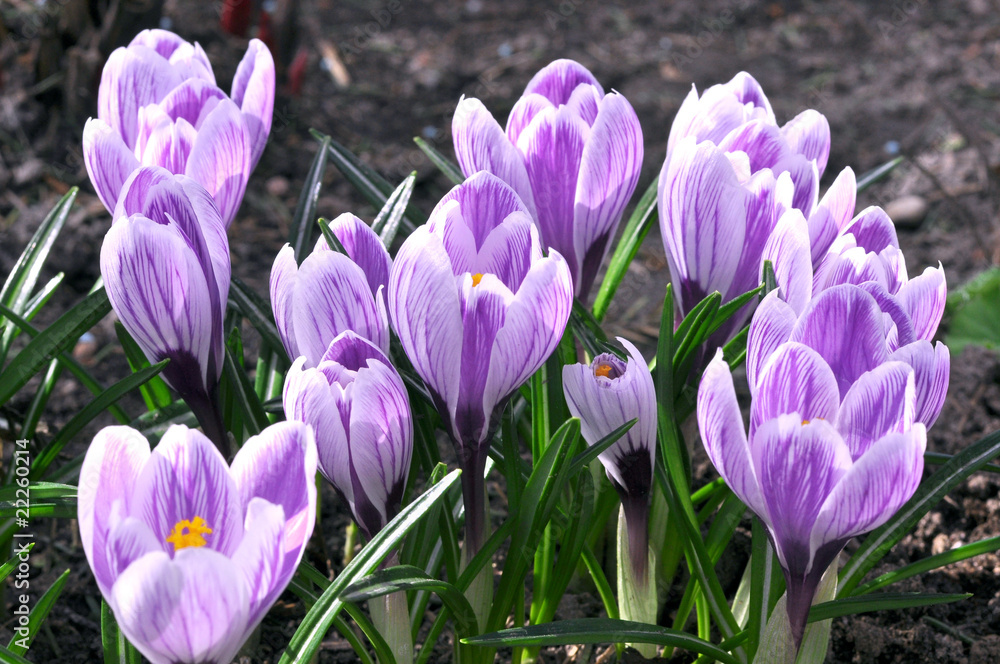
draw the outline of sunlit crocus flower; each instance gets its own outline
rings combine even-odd
[[[402,245],[392,266],[388,296],[390,320],[410,361],[427,386],[459,454],[466,510],[466,542],[473,553],[481,547],[485,512],[483,475],[488,447],[508,397],[542,365],[561,340],[572,307],[573,287],[568,264],[555,249],[545,258],[529,212],[515,192],[495,176],[481,171],[451,190],[433,210],[426,225],[417,228]]]
[[[121,322],[152,363],[170,359],[161,376],[187,403],[211,439],[223,448],[228,445],[217,404],[216,388],[224,365],[223,320],[230,284],[230,258],[225,226],[211,196],[198,183],[184,175],[174,175],[160,167],[142,167],[130,176],[124,185],[114,212],[112,226],[105,237],[100,256],[101,272],[110,302]]]
[[[271,126],[274,96],[274,63],[269,51],[260,40],[252,40],[234,78],[231,97],[217,87],[210,63],[199,44],[191,44],[165,30],[147,30],[138,34],[127,48],[118,48],[109,58],[103,71],[98,98],[98,118],[88,120],[84,130],[83,147],[85,164],[96,192],[110,212],[115,208],[122,185],[133,171],[143,165],[155,165],[194,178],[213,196],[227,226],[232,222],[243,196],[249,175],[263,151]]]
[[[315,368],[305,368],[305,358],[301,357],[293,364],[286,377],[283,394],[284,409],[288,418],[310,424],[316,433],[320,470],[350,507],[356,521],[369,540],[399,511],[412,454],[413,429],[407,393],[401,378],[382,351],[368,340],[348,330],[335,338]]]
[[[716,290],[726,302],[760,285],[764,260],[773,262],[779,287],[786,298],[801,308],[809,298],[812,269],[807,222],[799,210],[792,208],[793,185],[788,173],[775,177],[768,168],[751,174],[744,153],[728,153],[708,141],[696,143],[694,137],[686,137],[675,146],[660,175],[658,198],[659,221],[679,316],[683,317],[699,302]],[[724,344],[749,318],[753,311],[752,302],[733,317],[709,339],[709,349]]]
[[[598,456],[621,499],[628,527],[630,552],[633,566],[640,577],[645,575],[648,543],[648,516],[654,466],[657,426],[656,394],[651,374],[638,349],[628,341],[618,337],[630,356],[626,362],[611,353],[603,353],[595,357],[591,364],[572,364],[563,367],[563,388],[570,414],[580,419],[582,437],[592,446],[632,419],[638,420],[621,438]]]
[[[389,352],[389,329],[385,306],[385,290],[392,261],[382,242],[367,224],[351,214],[342,214],[331,223],[331,229],[348,255],[331,250],[325,238],[320,237],[312,253],[297,265],[292,247],[286,244],[276,257],[270,277],[271,301],[279,334],[290,358],[305,356],[305,368],[317,366],[332,340],[344,331],[351,330],[371,341],[385,353]]]
[[[745,429],[729,366],[718,352],[705,371],[697,396],[697,417],[704,446],[712,462],[732,490],[765,524],[786,578],[788,614],[796,646],[801,642],[809,610],[820,578],[849,539],[882,525],[912,496],[921,478],[926,440],[925,425],[915,421],[917,403],[913,368],[904,362],[888,361],[862,372],[847,384],[836,374],[840,367],[823,356],[844,359],[835,352],[845,348],[864,348],[870,344],[866,331],[827,315],[825,341],[818,351],[799,341],[784,342],[768,358],[759,372],[751,407],[749,435]]]
[[[606,94],[591,72],[575,61],[563,59],[552,62],[533,77],[511,111],[505,132],[477,98],[462,99],[455,112],[452,126],[455,149],[460,166],[467,176],[484,169],[501,178],[516,191],[538,224],[543,246],[554,248],[565,258],[573,276],[576,296],[585,300],[638,180],[643,154],[642,132],[636,114],[626,99],[616,91]]]
[[[746,72],[740,72],[727,83],[710,86],[700,97],[694,85],[677,112],[668,138],[667,161],[671,159],[674,151],[685,138],[694,137],[696,142],[709,141],[727,152],[744,152],[748,157],[751,174],[768,168],[776,176],[788,171],[794,186],[793,206],[809,217],[816,203],[819,180],[825,170],[830,150],[830,129],[826,117],[809,108],[779,127],[770,104],[758,82]]]
[[[130,427],[119,426],[102,429],[91,444],[80,471],[78,513],[81,541],[93,574],[124,635],[153,664],[228,664],[292,578],[314,527],[316,507],[315,477],[317,456],[312,430],[302,423],[275,423],[246,442],[229,467],[217,449],[200,432],[181,426],[170,427],[152,453],[146,438]]]

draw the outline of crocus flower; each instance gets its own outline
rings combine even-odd
[[[651,493],[657,429],[657,413],[655,389],[650,371],[637,348],[627,340],[618,338],[630,355],[626,363],[611,353],[603,353],[595,357],[591,364],[572,364],[563,367],[563,389],[571,415],[580,419],[582,437],[592,446],[633,418],[638,420],[622,437],[598,456],[608,476],[620,496],[628,526],[629,546],[633,567],[640,577],[644,576],[647,559],[648,537],[648,512]]]
[[[700,97],[694,85],[678,111],[668,137],[667,162],[671,159],[674,151],[685,138],[694,137],[697,142],[709,141],[728,152],[742,151],[748,156],[751,173],[767,168],[776,176],[788,171],[795,188],[793,205],[808,218],[816,202],[819,180],[825,169],[830,151],[830,129],[826,118],[817,111],[808,108],[779,128],[773,111],[762,89],[755,79],[745,72],[739,72],[730,82],[711,86]]]
[[[187,403],[213,441],[225,448],[227,439],[216,403],[216,389],[224,365],[223,320],[230,283],[230,258],[225,226],[211,196],[192,178],[172,174],[160,167],[142,167],[130,176],[124,185],[114,212],[112,226],[105,238],[100,257],[101,272],[110,302],[121,322],[152,363],[170,359],[161,376]]]
[[[402,245],[392,266],[388,297],[390,318],[411,364],[424,381],[459,453],[466,510],[467,543],[475,553],[481,545],[485,512],[483,474],[488,446],[508,397],[540,367],[557,346],[563,334],[572,305],[573,287],[568,264],[555,249],[543,258],[537,232],[527,208],[514,191],[495,176],[481,171],[451,190],[433,210],[426,225],[417,228]]]
[[[369,226],[353,215],[343,214],[331,223],[331,229],[346,251],[347,255],[331,250],[325,238],[320,237],[312,253],[297,265],[292,247],[286,244],[276,257],[270,277],[270,294],[278,332],[291,359],[305,356],[305,367],[315,367],[320,361],[332,340],[343,331],[352,330],[375,344],[385,353],[389,352],[390,337],[384,300],[391,260],[382,242]]]
[[[751,175],[746,156],[741,153],[728,153],[707,140],[697,144],[694,137],[686,137],[675,146],[660,175],[658,198],[659,221],[679,315],[683,317],[699,302],[714,291],[720,292],[725,303],[760,284],[764,260],[773,262],[781,291],[801,308],[809,298],[811,267],[808,224],[800,211],[792,207],[793,185],[787,173],[775,177],[771,170],[763,169]],[[750,317],[754,305],[748,304],[710,338],[710,347],[724,344]]]
[[[796,645],[800,643],[818,581],[849,539],[883,525],[912,495],[920,482],[926,439],[925,426],[915,421],[916,401],[914,370],[904,362],[888,361],[858,375],[846,388],[834,365],[820,352],[796,340],[780,344],[760,369],[751,406],[749,435],[745,429],[728,365],[719,350],[704,373],[697,397],[697,417],[705,449],[717,470],[737,496],[764,522],[786,577],[788,615]],[[823,350],[833,346],[863,349],[871,342],[865,331],[829,317]]]
[[[110,212],[115,208],[122,185],[133,171],[143,165],[155,165],[194,178],[214,197],[227,226],[232,222],[243,196],[248,178],[263,151],[271,125],[274,96],[274,64],[270,53],[260,40],[252,40],[235,76],[230,97],[217,87],[210,63],[199,44],[192,45],[169,31],[147,29],[135,37],[128,47],[117,49],[109,58],[103,72],[98,98],[98,119],[89,119],[84,129],[83,148],[86,167],[99,197]]]
[[[82,544],[96,580],[124,635],[152,664],[228,664],[291,579],[314,527],[316,507],[315,477],[317,457],[312,431],[300,422],[275,424],[245,442],[230,467],[205,435],[182,426],[171,426],[151,453],[148,440],[129,426],[105,427],[91,443],[80,471],[78,517]]]
[[[293,364],[286,377],[283,394],[286,417],[310,424],[316,433],[320,469],[351,509],[355,520],[369,539],[399,512],[411,459],[413,443],[413,429],[407,393],[401,378],[381,350],[369,341],[351,331],[346,331],[334,339],[316,367],[305,368],[305,358],[301,357]]]
[[[538,225],[543,246],[552,247],[564,257],[572,273],[576,295],[582,300],[587,296],[637,182],[643,157],[642,133],[636,114],[627,100],[617,92],[606,93],[588,69],[571,60],[556,60],[537,73],[529,82],[522,97],[511,110],[505,132],[477,98],[462,99],[453,118],[453,139],[459,163],[466,176],[483,169],[497,175],[516,191]]]

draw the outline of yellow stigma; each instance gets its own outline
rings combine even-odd
[[[207,542],[202,535],[209,534],[213,532],[203,518],[197,516],[192,520],[182,520],[176,523],[172,532],[166,539],[166,541],[173,544],[175,551],[192,546],[197,547],[205,546]]]
[[[478,286],[481,281],[483,277],[483,273],[477,273],[472,275],[472,283],[473,287]]]
[[[802,426],[808,425],[810,421],[808,419],[804,419],[802,422]]]
[[[594,369],[595,376],[609,377],[612,370],[612,365],[605,363],[601,363]]]

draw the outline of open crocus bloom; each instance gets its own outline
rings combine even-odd
[[[290,581],[300,561],[315,522],[317,453],[311,429],[302,423],[276,423],[245,443],[230,467],[209,440],[199,432],[182,426],[172,426],[151,453],[148,441],[130,426],[105,427],[93,440],[80,470],[78,517],[82,544],[101,591],[113,611],[124,635],[154,664],[200,663],[230,664],[237,651]]]
[[[88,173],[101,200],[110,211],[115,208],[120,189],[131,172],[144,165],[155,165],[194,178],[214,197],[227,226],[232,222],[243,196],[248,178],[262,153],[271,127],[274,95],[274,63],[269,51],[260,40],[252,40],[235,76],[231,97],[217,87],[210,63],[199,44],[192,45],[169,31],[148,29],[136,36],[127,48],[118,48],[109,58],[103,71],[98,100],[98,119],[89,119],[84,129],[83,150]]]
[[[288,418],[310,424],[316,434],[320,470],[350,507],[357,523],[369,539],[399,512],[412,455],[413,429],[407,392],[401,378],[382,351],[369,341],[351,331],[347,331],[335,338],[315,368],[304,368],[305,358],[301,357],[293,364],[286,377],[283,392],[284,409]]]
[[[566,262],[555,249],[543,258],[537,232],[527,209],[514,191],[495,176],[481,171],[451,190],[433,210],[426,225],[417,228],[401,246],[391,269],[388,301],[391,322],[408,357],[427,386],[459,453],[467,514],[467,531],[482,532],[473,520],[482,513],[483,473],[489,441],[499,422],[498,416],[510,395],[541,366],[558,345],[568,320],[573,300],[572,278]]]
[[[563,369],[563,388],[570,413],[581,420],[581,434],[588,444],[593,445],[633,418],[638,420],[623,436],[598,456],[622,501],[629,533],[633,566],[640,575],[645,573],[648,542],[648,514],[652,483],[657,431],[657,410],[655,390],[651,373],[637,348],[627,340],[619,338],[629,355],[627,362],[610,353],[603,353],[595,357],[591,365],[579,364],[566,365]]]
[[[576,296],[585,300],[639,178],[643,153],[642,133],[636,114],[626,99],[616,91],[606,94],[591,72],[575,61],[563,59],[552,62],[533,77],[511,111],[505,132],[477,98],[462,99],[453,116],[453,138],[458,161],[467,177],[480,169],[493,173],[514,189],[538,224],[543,246],[554,248],[565,258],[573,277]]]
[[[366,223],[351,214],[342,214],[331,223],[331,229],[346,251],[347,255],[331,250],[325,238],[320,237],[312,253],[297,265],[292,247],[286,244],[276,257],[270,277],[270,294],[277,328],[291,360],[305,356],[305,367],[316,367],[332,340],[342,332],[350,330],[371,341],[385,353],[389,352],[389,328],[385,305],[385,291],[392,262],[382,242]]]
[[[917,403],[913,368],[901,361],[888,361],[861,373],[846,386],[833,365],[819,352],[799,341],[788,341],[771,353],[758,373],[751,411],[749,434],[745,430],[730,371],[720,350],[705,371],[698,393],[697,416],[703,442],[711,461],[733,491],[765,524],[786,577],[788,614],[796,644],[800,643],[812,599],[821,576],[849,539],[885,523],[917,489],[922,473],[927,429],[915,419]],[[829,334],[841,336],[846,347],[863,343],[864,333],[838,327]]]

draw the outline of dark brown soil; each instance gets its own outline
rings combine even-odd
[[[994,0],[805,1],[687,0],[672,3],[577,0],[545,1],[301,0],[289,32],[309,57],[300,95],[279,94],[270,144],[253,176],[231,236],[234,273],[264,294],[272,259],[284,241],[301,184],[317,148],[307,129],[330,133],[395,183],[415,169],[419,175],[414,201],[427,212],[449,186],[416,148],[411,137],[422,136],[446,155],[451,155],[450,117],[461,94],[478,97],[503,119],[533,73],[553,58],[572,57],[590,68],[606,88],[616,88],[633,103],[644,128],[646,156],[640,189],[657,177],[672,117],[693,81],[701,89],[746,69],[762,83],[781,122],[812,106],[831,121],[833,145],[824,186],[847,164],[861,174],[900,153],[910,158],[892,177],[860,195],[858,208],[916,194],[930,206],[927,215],[899,228],[911,275],[940,260],[953,287],[999,260],[997,176],[1000,167],[1000,4]],[[88,182],[79,151],[83,121],[93,113],[101,56],[87,18],[70,30],[56,20],[81,2],[49,0],[44,11],[28,0],[12,0],[0,6],[0,273],[6,274],[46,212],[69,186],[81,185],[81,194],[43,279],[64,271],[67,280],[37,322],[41,326],[79,298],[98,276],[98,251],[109,220]],[[988,554],[909,581],[895,590],[974,593],[965,603],[837,619],[827,663],[983,664],[1000,661],[1000,555]],[[66,568],[74,570],[61,598],[28,656],[35,662],[90,662],[100,660],[99,597],[72,526],[37,520],[32,593],[39,594]],[[881,572],[971,541],[1000,535],[1000,475],[980,474],[948,496],[886,559]],[[953,453],[1000,427],[1000,362],[993,353],[972,347],[952,359],[952,384],[946,406],[930,435],[930,450]],[[635,338],[648,353],[655,341],[667,271],[657,231],[651,232],[608,318],[607,332]],[[176,32],[205,46],[224,88],[231,79],[246,41],[220,33],[217,2],[166,0],[163,12]],[[94,328],[94,346],[77,348],[81,358],[110,383],[128,372],[109,319]],[[267,620],[254,662],[274,662],[304,611],[288,594]],[[326,175],[318,213],[329,218],[350,210],[370,220],[373,210],[332,167]],[[64,378],[33,444],[42,444],[90,399],[71,378]],[[345,514],[330,492],[324,495],[324,550],[310,552],[316,564],[339,560]],[[574,585],[558,617],[600,616],[600,606],[584,581]],[[545,662],[611,661],[605,648],[561,648],[542,653]],[[321,56],[335,44],[352,82],[338,88]],[[331,634],[319,661],[353,662],[346,644]],[[24,392],[0,416],[16,418],[29,404]],[[80,454],[101,421],[82,434],[68,453]],[[443,639],[432,661],[449,661],[449,645]],[[0,622],[0,643],[10,631],[10,620]],[[134,398],[124,405],[137,413],[142,405]],[[700,480],[715,476],[704,466]]]

